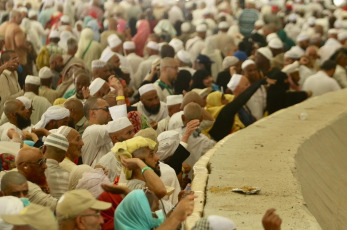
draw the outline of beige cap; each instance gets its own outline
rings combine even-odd
[[[58,229],[58,225],[53,213],[48,207],[46,207],[32,203],[31,204],[24,208],[19,214],[9,215],[2,215],[1,218],[6,222],[13,225],[18,226],[28,225],[38,230],[45,230],[49,229],[52,230],[56,230]]]
[[[58,219],[68,219],[76,217],[86,210],[88,209],[101,210],[106,210],[110,208],[111,207],[111,203],[96,200],[91,194],[88,190],[74,190],[66,192],[58,201],[56,209],[56,214]]]
[[[174,105],[181,104],[183,100],[183,95],[181,94],[177,95],[169,95],[166,97],[167,101],[166,103],[168,107],[169,106]]]
[[[36,76],[28,75],[27,75],[25,79],[25,84],[29,84],[38,85],[39,87],[40,83],[40,78]]]

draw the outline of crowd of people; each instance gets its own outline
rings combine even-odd
[[[191,188],[195,163],[219,141],[231,133],[236,132],[273,113],[316,96],[347,87],[347,6],[326,5],[324,1],[285,1],[278,6],[256,1],[202,0],[107,0],[8,0],[0,2],[1,15],[0,34],[1,65],[0,70],[0,170],[1,186],[0,211],[0,229],[7,229],[178,229],[193,211],[195,195]],[[230,219],[218,215],[200,218],[193,229],[237,229]],[[280,229],[282,220],[273,209],[264,210],[263,227],[268,230]]]

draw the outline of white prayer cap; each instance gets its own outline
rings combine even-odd
[[[295,14],[290,14],[288,20],[292,22],[295,21],[296,21],[297,17]]]
[[[71,127],[67,126],[62,126],[58,128],[56,133],[59,134],[64,135],[62,136],[67,137],[71,131],[72,129]]]
[[[223,21],[218,24],[218,29],[228,29],[230,27],[228,23],[225,21]]]
[[[119,39],[119,38],[116,34],[112,34],[108,36],[107,39],[108,44],[110,44],[110,41],[117,38]]]
[[[65,136],[61,134],[55,133],[51,133],[53,134],[48,135],[44,142],[44,145],[48,146],[52,146],[60,149],[64,151],[68,151],[67,150],[69,146],[69,143]]]
[[[173,47],[176,53],[184,48],[183,43],[180,39],[176,38],[173,38],[169,43],[169,45]]]
[[[156,42],[150,41],[147,43],[147,47],[151,49],[159,51],[160,49],[159,44]]]
[[[304,33],[302,33],[298,35],[296,39],[297,42],[306,41],[304,40],[309,40],[310,39],[308,35]]]
[[[271,60],[273,57],[273,55],[271,51],[268,47],[262,47],[258,49],[257,52],[261,53],[263,56],[269,60]]]
[[[241,66],[242,71],[243,70],[248,66],[254,64],[255,66],[255,62],[253,60],[247,59],[249,60],[244,61]]]
[[[108,42],[110,47],[113,48],[114,48],[118,46],[122,43],[121,39],[118,38],[118,36],[116,37],[112,37],[112,39],[108,39],[110,40]]]
[[[66,23],[70,23],[70,17],[67,15],[63,15],[60,19],[61,22]]]
[[[160,42],[162,43],[158,43],[159,47],[159,52],[161,50],[163,46],[169,44],[166,42]]]
[[[93,60],[91,64],[92,69],[104,68],[102,67],[106,66],[107,63],[101,60]]]
[[[293,62],[293,63],[286,66],[282,69],[282,73],[283,72],[287,74],[291,74],[291,73],[299,71],[299,63],[300,62],[297,61]]]
[[[180,50],[177,54],[178,59],[184,63],[188,64],[192,61],[190,60],[191,58],[191,54],[190,56],[189,52],[186,51],[182,49],[183,50]]]
[[[18,7],[18,11],[22,13],[27,12],[27,8],[23,6],[19,8]]]
[[[338,34],[338,30],[334,28],[328,30],[328,35],[334,34]]]
[[[194,3],[195,2],[189,1],[187,2],[185,2],[185,8],[187,9],[191,9],[193,7]]]
[[[232,66],[233,66],[239,62],[239,59],[237,57],[233,56],[228,56],[224,58],[222,64],[222,66],[223,70],[224,70]]]
[[[123,105],[117,105],[110,107],[109,106],[109,111],[112,118],[112,120],[116,120],[122,117],[127,117],[127,108],[126,104],[121,104]]]
[[[238,85],[242,77],[242,75],[238,74],[234,74],[231,78],[228,84],[227,85],[228,88],[232,91],[234,91]]]
[[[100,61],[105,62],[105,65],[115,54],[116,56],[116,53],[110,50],[107,50],[104,54],[100,59]],[[102,68],[101,66],[100,68]]]
[[[221,229],[236,230],[236,226],[234,222],[231,220],[225,217],[213,215],[209,216],[208,215],[207,219],[209,223],[210,229],[214,230],[217,229]]]
[[[275,49],[282,49],[283,47],[283,42],[278,38],[273,38],[273,40],[272,38],[268,44],[269,47]]]
[[[2,196],[4,197],[0,197],[0,215],[11,215],[18,214],[22,211],[24,207],[23,203],[19,198],[12,196]],[[14,226],[5,222],[1,217],[0,219],[0,229],[5,230],[9,230],[13,229]]]
[[[60,120],[70,116],[70,111],[64,107],[57,105],[56,105],[48,108],[45,113],[41,116],[41,120],[34,126],[35,129],[44,128],[45,128],[48,123],[52,120]]]
[[[134,50],[136,47],[134,42],[132,41],[127,41],[123,43],[123,49],[126,50]]]
[[[343,25],[342,20],[336,20],[334,23],[334,28],[339,29],[343,27]]]
[[[206,32],[207,30],[207,26],[204,24],[199,24],[196,28],[196,32]]]
[[[54,30],[50,32],[49,37],[50,38],[60,38],[60,34],[59,31],[55,30]]]
[[[122,117],[115,120],[111,121],[107,124],[107,129],[108,133],[114,133],[130,126],[132,126],[132,124],[127,117]]]
[[[308,19],[308,25],[312,26],[315,25],[316,20],[315,17],[311,17],[309,18]]]
[[[33,10],[30,10],[28,14],[28,18],[31,18],[38,15],[37,11]]]
[[[341,41],[347,39],[347,31],[345,30],[338,33],[338,40]]]
[[[41,68],[39,72],[39,78],[42,79],[47,79],[52,78],[52,72],[49,67],[45,66]]]
[[[266,36],[266,41],[269,43],[272,39],[277,38],[279,38],[277,34],[275,33],[271,33]]]
[[[177,95],[168,95],[166,98],[166,102],[167,106],[175,105],[180,104],[182,103],[183,99],[183,95],[181,94]]]
[[[40,85],[40,78],[36,76],[28,75],[27,75],[25,79],[25,84],[27,84]]]
[[[187,22],[185,22],[181,24],[181,31],[184,32],[189,32],[191,28],[190,24]]]
[[[26,109],[30,109],[32,105],[31,99],[28,98],[24,96],[19,96],[21,97],[17,97],[16,99],[22,102],[24,105]]]
[[[295,59],[299,59],[304,55],[304,51],[300,48],[296,46],[293,47],[288,51],[284,54],[284,57]]]
[[[89,87],[90,93],[90,95],[94,96],[102,87],[106,82],[106,81],[100,78],[97,78],[93,80]]]
[[[140,95],[141,96],[150,91],[156,90],[154,86],[154,84],[146,84],[142,86],[141,86],[138,91]]]
[[[157,154],[160,160],[164,160],[173,155],[175,151],[179,145],[180,141],[179,134],[177,131],[173,130],[168,130],[170,131],[165,131],[159,134],[157,138],[157,139],[159,143]]]
[[[254,25],[254,26],[258,27],[256,26],[264,26],[264,24],[265,24],[263,20],[257,20]]]

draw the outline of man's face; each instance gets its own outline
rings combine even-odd
[[[64,64],[62,56],[58,56],[55,61],[55,66],[54,70],[58,72],[61,72],[64,66]]]
[[[68,126],[70,118],[69,116],[60,120],[56,120],[55,123],[55,127],[56,129],[62,126]]]
[[[18,128],[23,129],[31,125],[31,121],[30,118],[31,114],[31,110],[30,109],[26,109],[23,103],[19,101],[19,107],[15,114],[17,122],[17,124]]]
[[[104,83],[104,84],[96,94],[97,97],[103,97],[109,93],[110,92],[110,88],[108,84],[106,83]]]
[[[120,66],[120,60],[118,56],[117,55],[113,55],[109,60],[108,63],[111,64],[112,68],[119,68]]]
[[[168,79],[171,83],[174,83],[177,78],[177,75],[179,71],[178,66],[179,66],[176,60],[173,60],[170,64],[170,65],[166,67],[166,68]]]
[[[153,91],[150,91],[141,96],[141,101],[143,104],[145,108],[148,112],[152,114],[156,114],[159,112],[160,108],[160,101],[156,91],[155,90],[151,90]]]
[[[119,134],[117,134],[117,140],[120,142],[133,138],[135,133],[134,132],[134,128],[131,124],[131,126],[129,126],[119,131]]]
[[[90,83],[88,79],[85,77],[77,77],[75,81],[76,97],[79,99],[83,99],[83,95],[82,90],[83,87],[89,87]]]
[[[84,144],[80,135],[76,130],[72,129],[69,134],[67,140],[68,138],[69,144],[69,148],[68,146],[67,154],[68,154],[74,158],[70,160],[74,160],[82,155],[81,154],[82,147]]]
[[[92,110],[95,112],[95,116],[97,123],[101,125],[106,124],[111,120],[111,116],[109,110],[108,111],[109,105],[105,100],[101,99],[99,99],[97,105],[97,107]]]
[[[212,87],[213,82],[213,78],[210,76],[209,76],[204,79],[203,80],[203,85],[206,87]]]
[[[11,71],[14,71],[18,69],[19,63],[19,58],[17,54],[15,53],[11,53],[10,56],[10,60],[14,62],[12,62],[12,67],[7,68]]]
[[[255,64],[251,64],[249,65],[243,70],[244,74],[244,76],[246,76],[249,80],[250,82],[254,82],[259,79],[259,73],[257,69]]]
[[[81,224],[82,224],[84,228],[82,229],[91,230],[101,230],[101,227],[103,223],[104,225],[104,221],[99,211],[91,209],[88,209],[82,213],[76,218],[81,218],[80,223]]]
[[[150,150],[149,148],[146,148],[146,152],[143,159],[144,163],[153,169],[156,174],[160,177],[161,175],[159,163],[159,158],[157,154],[156,154],[154,150]]]
[[[97,70],[97,76],[94,77],[99,77],[106,81],[108,81],[108,79],[111,74],[111,73],[108,66],[106,64],[104,67]]]
[[[45,175],[44,173],[47,167],[45,158],[44,157],[40,150],[36,149],[38,150],[34,152],[32,151],[27,153],[32,155],[30,156],[32,156],[29,161],[24,162],[23,171],[25,174],[26,178],[30,181],[34,183],[41,184],[45,183],[46,179]]]
[[[4,193],[5,196],[14,196],[20,198],[28,198],[28,184],[26,181],[25,183],[21,185],[9,184],[8,188]]]

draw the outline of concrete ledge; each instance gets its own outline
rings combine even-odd
[[[347,223],[347,198],[344,194],[347,188],[347,144],[345,140],[347,136],[347,90],[339,91],[310,99],[300,104],[278,112],[257,122],[249,127],[225,138],[199,160],[194,167],[194,179],[191,187],[199,195],[193,215],[187,219],[185,226],[189,230],[201,216],[216,215],[224,216],[234,220],[238,229],[262,229],[261,218],[268,208],[276,208],[283,221],[281,229],[343,229]],[[260,187],[262,190],[259,195],[244,195],[231,192],[231,188],[244,186]],[[304,121],[299,118],[301,113],[306,113],[307,117]]]

